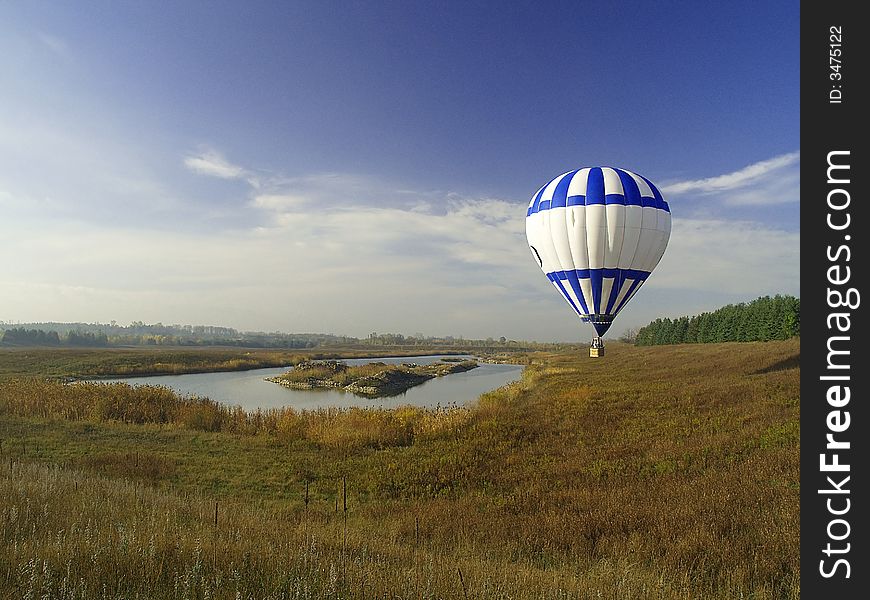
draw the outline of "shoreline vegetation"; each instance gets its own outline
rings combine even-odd
[[[90,380],[251,370],[264,368],[291,367],[307,361],[356,359],[407,358],[436,355],[450,357],[474,355],[479,362],[496,363],[527,364],[530,353],[536,350],[526,348],[487,350],[461,347],[449,349],[438,347],[400,347],[376,349],[355,347],[284,351],[219,347],[209,348],[101,348],[0,347],[0,379],[14,377],[41,377],[66,381]]]
[[[800,339],[782,341],[637,347],[610,342],[606,359],[594,360],[572,348],[515,355],[526,364],[521,380],[485,394],[472,406],[431,409],[413,407],[243,411],[202,398],[179,397],[167,388],[105,383],[63,384],[63,365],[25,359],[29,350],[0,363],[0,597],[103,598],[412,598],[669,600],[675,598],[795,600],[800,597]],[[168,356],[155,353],[152,361],[169,362]]]
[[[412,388],[434,378],[467,371],[479,367],[475,360],[455,361],[450,359],[421,366],[415,363],[389,364],[381,362],[372,362],[364,365],[350,366],[336,360],[316,361],[308,361],[297,364],[290,371],[278,376],[265,379],[289,389],[305,390],[320,389],[335,389],[368,398],[381,398],[399,395]]]

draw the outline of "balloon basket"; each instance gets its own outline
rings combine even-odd
[[[605,353],[603,340],[599,337],[595,337],[592,341],[589,351],[589,356],[592,358],[596,358],[603,357]]]

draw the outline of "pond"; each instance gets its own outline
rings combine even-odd
[[[479,367],[468,371],[431,379],[396,396],[375,399],[365,398],[335,390],[293,390],[265,380],[288,371],[289,367],[270,368],[241,371],[110,379],[104,381],[126,383],[132,385],[157,385],[169,387],[181,395],[203,396],[228,405],[238,405],[247,410],[265,409],[289,406],[295,409],[308,410],[329,407],[376,407],[391,408],[404,405],[427,407],[461,406],[474,402],[482,394],[519,379],[524,367],[520,365],[479,363]],[[430,364],[444,358],[474,358],[470,356],[429,355],[431,356],[348,359],[342,361],[352,366],[373,362]]]

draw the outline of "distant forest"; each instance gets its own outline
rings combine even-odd
[[[206,325],[169,325],[134,322],[129,325],[120,325],[116,323],[62,323],[56,322],[13,324],[0,322],[0,346],[60,346],[83,347],[144,346],[231,346],[254,348],[283,348],[296,349],[332,346],[372,345],[377,346],[447,346],[503,348],[525,347],[533,343],[508,340],[504,337],[497,339],[473,340],[450,336],[434,337],[421,334],[410,336],[394,333],[372,333],[364,338],[318,333],[242,332],[232,328]]]
[[[644,346],[653,345],[739,341],[758,341],[781,340],[800,335],[800,299],[789,295],[777,295],[760,297],[747,303],[729,305],[712,312],[707,312],[694,316],[685,316],[674,319],[666,318],[656,320],[639,330],[636,335],[635,344]]]
[[[203,325],[170,325],[135,322],[125,326],[114,323],[41,323],[13,324],[0,322],[0,346],[57,346],[96,347],[153,345],[158,346],[234,346],[256,348],[311,348],[329,346],[439,346],[496,348],[549,347],[553,345],[511,340],[505,338],[478,340],[452,336],[434,337],[417,334],[410,336],[393,333],[372,333],[364,338],[319,333],[241,332],[233,328]],[[658,319],[635,332],[629,331],[620,339],[643,346],[654,345],[735,341],[762,341],[787,339],[800,334],[800,298],[786,295],[760,297],[750,302],[731,305],[695,316]]]
[[[357,339],[325,334],[294,334],[251,332],[240,332],[232,328],[202,325],[179,325],[149,324],[134,322],[126,326],[115,323],[63,323],[49,322],[11,325],[0,323],[0,344],[22,346],[81,346],[92,347],[158,345],[183,345],[198,346],[213,345],[276,348],[308,348],[330,344],[347,343]]]
[[[105,333],[96,333],[77,331],[69,331],[62,337],[55,331],[47,331],[40,329],[28,329],[24,327],[18,327],[0,331],[0,343],[11,345],[56,346],[62,345],[99,347],[108,345],[108,339]]]

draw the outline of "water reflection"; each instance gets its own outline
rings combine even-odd
[[[241,406],[245,410],[267,409],[287,406],[308,410],[326,407],[379,407],[390,408],[409,404],[426,407],[462,406],[474,402],[481,394],[507,384],[520,378],[523,367],[519,365],[491,364],[481,363],[478,368],[429,380],[397,396],[377,399],[364,398],[335,390],[322,389],[312,390],[292,390],[264,380],[284,373],[289,367],[270,368],[245,371],[140,377],[108,380],[138,385],[160,385],[168,387],[183,395],[205,396],[222,403]],[[409,362],[428,364],[448,357],[442,354],[429,356],[352,359],[343,360],[350,366],[374,362],[397,364]],[[474,358],[469,356],[450,356],[450,358]]]

